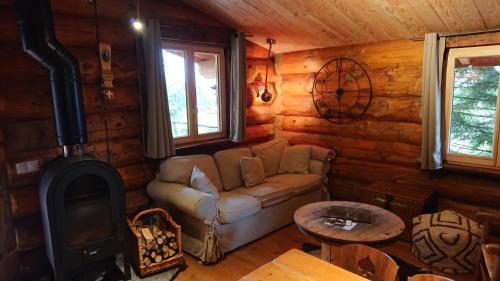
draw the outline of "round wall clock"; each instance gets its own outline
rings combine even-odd
[[[343,124],[349,123],[359,119],[366,113],[370,104],[372,97],[372,88],[371,81],[366,71],[360,63],[348,58],[336,58],[326,63],[316,74],[313,85],[312,95],[315,106],[321,117],[326,119],[334,123]]]

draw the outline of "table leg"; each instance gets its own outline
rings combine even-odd
[[[321,243],[321,258],[326,261],[330,263],[334,263],[334,259],[340,254],[340,248],[337,246],[324,243]]]
[[[326,261],[330,263],[332,262],[332,247],[329,245],[325,243],[321,243],[321,258]]]

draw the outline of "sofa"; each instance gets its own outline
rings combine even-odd
[[[280,173],[280,168],[282,155],[290,146],[286,139],[278,138],[268,142],[249,147],[244,147],[219,151],[212,156],[203,154],[171,157],[160,164],[159,171],[154,180],[148,184],[147,191],[156,206],[166,209],[182,228],[183,249],[206,263],[217,261],[223,254],[261,237],[292,222],[294,212],[297,208],[306,204],[327,199],[327,174],[330,168],[330,164],[335,155],[332,150],[312,145],[300,145],[310,150],[307,171],[299,174]],[[262,160],[265,173],[264,183],[245,188],[242,176],[240,161],[241,157],[256,157]],[[219,199],[208,193],[190,187],[190,176],[194,165],[203,171],[217,189]]]

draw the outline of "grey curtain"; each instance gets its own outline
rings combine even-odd
[[[441,139],[441,87],[443,59],[445,48],[445,38],[435,33],[430,33],[425,35],[423,61],[421,99],[422,105],[422,132],[421,155],[420,160],[422,169],[426,169],[433,170],[442,168]]]
[[[142,40],[144,57],[145,94],[143,108],[145,119],[145,155],[152,158],[165,158],[175,154],[175,147],[172,133],[168,103],[168,99],[166,86],[161,45],[160,25],[158,19],[152,19],[147,21]]]
[[[230,140],[234,142],[244,142],[246,139],[246,40],[245,33],[241,32],[237,32],[231,36],[231,74],[230,97]]]

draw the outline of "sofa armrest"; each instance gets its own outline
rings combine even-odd
[[[216,215],[217,211],[216,204],[217,200],[210,194],[176,183],[163,182],[158,180],[152,180],[147,186],[147,192],[149,196],[155,200],[172,206],[176,209],[182,212],[198,219],[211,221]]]

